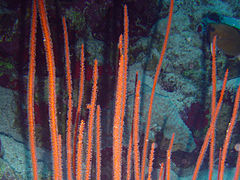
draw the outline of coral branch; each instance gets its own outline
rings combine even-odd
[[[63,179],[62,168],[62,163],[61,158],[62,160],[62,138],[60,134],[58,136],[58,151],[59,165],[59,180],[62,180]]]
[[[224,166],[226,158],[228,147],[230,140],[231,136],[236,120],[239,104],[240,92],[240,85],[239,85],[236,95],[234,105],[232,116],[227,130],[226,132],[227,132],[224,143],[222,151],[221,165],[220,172],[220,177],[219,175],[220,180],[223,180],[224,172]]]
[[[151,175],[153,167],[154,152],[154,149],[155,145],[156,144],[152,143],[151,148],[149,162],[149,164],[148,169],[149,167],[148,172],[148,180],[151,180]]]
[[[74,131],[73,148],[73,155],[72,159],[73,167],[73,172],[75,176],[76,174],[76,151],[77,137],[78,127],[80,116],[81,109],[83,96],[84,90],[84,78],[85,80],[84,73],[84,68],[85,70],[84,63],[85,59],[84,58],[84,46],[82,43],[81,52],[81,62],[80,77],[79,88],[78,103],[76,116],[75,121],[74,127]]]
[[[240,151],[238,151],[238,156],[237,160],[236,169],[234,177],[234,180],[238,180],[239,179],[240,169]]]
[[[164,167],[164,163],[161,163],[160,167],[159,176],[159,180],[162,180],[163,173]]]
[[[121,151],[120,146],[121,148],[120,140],[121,126],[121,119],[122,99],[123,86],[124,70],[124,62],[122,53],[120,53],[120,56],[118,74],[117,79],[118,77],[117,84],[116,93],[114,121],[113,128],[113,171],[113,178],[116,180],[120,180],[121,178]],[[121,52],[122,46],[122,35],[120,35],[119,42],[119,48]]]
[[[211,105],[212,109],[211,120],[210,126],[204,140],[198,159],[196,165],[193,176],[193,180],[197,178],[197,175],[199,170],[205,153],[208,146],[209,140],[211,137],[210,157],[209,166],[209,179],[211,179],[212,175],[214,156],[214,151],[215,125],[217,118],[217,116],[221,106],[226,85],[228,73],[228,69],[226,70],[224,78],[223,85],[218,103],[216,108],[216,64],[215,60],[216,42],[216,35],[213,40],[212,53],[212,97],[212,101],[213,101]]]
[[[59,169],[58,148],[58,129],[57,125],[56,108],[56,103],[55,82],[55,67],[53,51],[52,44],[51,36],[47,17],[47,13],[45,7],[44,0],[38,0],[38,3],[40,19],[42,29],[44,38],[44,43],[46,55],[48,72],[49,76],[49,84],[48,82],[49,88],[49,111],[50,121],[49,119],[50,127],[51,139],[52,147],[53,165],[54,175],[54,179],[58,179],[59,175]]]
[[[30,41],[30,45],[29,56],[30,54],[29,60],[30,58],[29,69],[28,86],[27,99],[28,119],[29,128],[30,146],[32,163],[33,173],[33,179],[36,180],[38,179],[37,168],[36,146],[35,143],[35,136],[34,117],[34,89],[35,69],[35,61],[36,41],[36,31],[37,21],[37,17],[36,0],[33,0],[32,9],[32,15],[31,30]]]
[[[124,9],[124,41],[123,48],[124,52],[123,56],[124,60],[124,73],[123,84],[122,101],[121,105],[122,104],[120,128],[120,149],[122,149],[122,145],[123,129],[124,120],[125,112],[126,99],[127,89],[127,74],[128,56],[128,18],[127,11],[127,7],[125,4]],[[122,153],[120,153],[120,160],[121,159]]]
[[[128,148],[127,157],[127,180],[130,180],[131,176],[131,165],[132,155],[132,151],[133,135],[133,119],[132,121],[131,132],[129,140]],[[136,93],[136,88],[138,80],[138,72],[136,72],[135,85],[135,91]],[[133,117],[134,115],[134,110],[133,112]],[[134,101],[135,103],[135,100]]]
[[[83,144],[82,146],[83,142],[82,144],[83,140],[84,128],[85,124],[83,120],[82,120],[80,125],[79,126],[78,142],[77,147],[77,157],[76,162],[77,160],[77,165],[76,180],[81,180],[82,178],[82,158]]]
[[[96,122],[96,152],[97,150],[96,155],[96,162],[97,170],[96,168],[97,174],[96,180],[100,180],[101,178],[101,121],[100,117],[101,109],[99,105],[97,106],[96,117],[97,115]]]
[[[225,73],[223,84],[219,100],[217,104],[213,118],[212,120],[211,118],[211,123],[209,128],[205,136],[205,138],[200,151],[195,168],[193,175],[192,180],[196,180],[200,167],[204,157],[204,155],[208,147],[209,140],[211,135],[211,126],[212,128],[214,123],[215,125],[219,111],[221,107],[222,102],[224,93],[225,91],[227,80],[228,72],[228,68]]]
[[[212,92],[211,109],[211,118],[212,120],[214,115],[216,104],[216,36],[214,36],[212,46]],[[214,161],[214,152],[215,134],[215,123],[212,123],[211,132],[210,150],[209,159],[209,180],[213,179],[212,178],[213,167]]]
[[[173,8],[174,0],[171,0],[169,11],[169,16],[168,21],[167,28],[163,45],[159,61],[154,78],[154,80],[151,94],[149,108],[147,122],[146,130],[145,134],[143,151],[142,156],[141,174],[141,180],[144,180],[145,168],[146,160],[147,150],[149,135],[150,127],[151,123],[152,107],[155,92],[155,88],[158,80],[158,76],[159,76],[162,63],[165,52],[166,51],[167,43],[170,31],[172,15],[173,13]]]
[[[131,162],[132,158],[132,148],[133,134],[133,125],[131,131],[131,132],[129,140],[128,148],[127,157],[127,180],[130,180],[131,176],[131,164],[132,160]]]
[[[88,121],[89,119],[88,126],[88,143],[87,150],[86,167],[86,175],[85,179],[88,180],[90,179],[91,174],[91,170],[92,152],[92,148],[93,130],[94,116],[96,103],[97,95],[97,90],[98,72],[97,61],[96,59],[94,63],[93,78],[93,86],[92,91],[91,102],[88,106],[89,112],[89,116]]]
[[[69,49],[68,40],[67,27],[65,17],[63,17],[62,20],[64,32],[64,39],[65,49],[66,67],[66,77],[67,81],[68,97],[68,110],[67,129],[67,138],[66,142],[67,150],[67,176],[68,180],[71,180],[72,178],[72,166],[71,168],[72,162],[72,151],[71,142],[72,136],[71,138],[72,120],[72,87],[71,70],[71,66]]]
[[[221,158],[222,148],[220,148],[219,153],[219,158],[218,169],[218,173],[217,180],[219,180],[220,171],[221,167]]]
[[[174,138],[175,134],[173,132],[171,139],[169,147],[167,151],[167,155],[166,168],[166,179],[169,180],[170,180],[170,172],[171,158],[171,154]]]
[[[140,81],[138,80],[136,88],[135,97],[134,117],[133,120],[133,140],[134,158],[134,169],[135,179],[138,180],[140,179],[140,165],[139,152],[139,148],[138,144],[139,140],[139,134],[138,136],[139,130],[139,116],[140,98]]]

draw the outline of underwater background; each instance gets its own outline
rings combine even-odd
[[[109,180],[113,178],[112,158],[114,105],[120,54],[118,47],[119,36],[124,31],[123,20],[124,5],[127,5],[129,22],[128,71],[126,102],[122,151],[122,179],[126,179],[126,168],[128,144],[131,133],[136,83],[136,71],[141,82],[141,93],[139,131],[139,152],[142,153],[149,106],[154,76],[161,52],[167,27],[170,0],[164,0],[59,0],[45,0],[45,4],[52,38],[56,73],[56,88],[58,131],[62,136],[63,167],[66,167],[66,142],[68,99],[65,64],[63,27],[61,18],[65,16],[67,24],[69,41],[73,95],[72,116],[72,130],[75,126],[78,99],[81,63],[81,48],[84,43],[85,65],[85,72],[84,93],[80,118],[88,123],[89,110],[88,105],[91,100],[94,60],[98,59],[98,79],[97,104],[101,106],[101,179]],[[229,73],[221,108],[217,120],[215,130],[215,139],[214,168],[213,179],[217,179],[219,160],[219,150],[223,145],[228,125],[232,116],[235,96],[240,82],[240,0],[175,0],[170,33],[166,50],[156,88],[154,97],[149,138],[149,144],[155,143],[152,179],[157,179],[161,163],[166,161],[166,155],[171,137],[175,133],[171,157],[171,180],[186,180],[191,179],[203,141],[209,127],[211,118],[212,74],[212,38],[217,35],[216,54],[217,80],[216,85],[217,101],[220,95],[226,68]],[[30,37],[31,29],[32,0],[0,0],[0,180],[13,180],[32,179],[32,165],[29,143],[27,103]],[[39,179],[53,179],[52,165],[51,142],[49,127],[48,96],[48,75],[43,34],[38,14],[37,21],[36,44],[36,63],[34,104],[35,134],[38,163],[38,173]],[[238,156],[240,140],[240,119],[238,116],[232,133],[225,164],[224,180],[233,179]],[[208,179],[209,150],[207,150],[197,178],[203,180]],[[91,179],[95,179],[96,167],[95,144],[93,144],[92,175]],[[83,141],[83,146],[87,145],[87,136]],[[66,169],[63,168],[64,179],[66,179]],[[150,155],[150,145],[148,151]]]

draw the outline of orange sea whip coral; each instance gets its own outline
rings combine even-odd
[[[55,69],[54,56],[53,52],[52,43],[49,25],[48,23],[47,14],[45,7],[44,0],[38,0],[38,7],[40,18],[41,25],[44,38],[44,44],[46,55],[48,72],[49,78],[48,77],[49,95],[49,114],[50,118],[49,122],[50,124],[50,128],[52,148],[53,169],[54,173],[54,179],[58,179],[59,175],[59,168],[58,147],[58,130],[56,112],[56,103],[55,82]]]
[[[128,51],[128,20],[127,11],[127,7],[125,4],[124,9],[124,45],[122,42],[122,35],[120,35],[119,40],[119,47],[120,55],[119,64],[117,84],[116,90],[115,111],[114,117],[113,134],[113,178],[117,180],[121,180],[121,165],[122,157],[121,159],[122,151],[122,140],[123,126],[123,122],[125,111],[126,96],[127,88],[127,63],[128,59],[127,55]]]
[[[162,180],[163,172],[164,167],[164,163],[161,163],[160,168],[159,175],[159,179],[157,180]]]
[[[149,166],[148,175],[148,180],[151,180],[151,175],[153,167],[154,153],[154,151],[155,143],[152,143],[151,148],[149,160],[149,164],[148,168]]]
[[[132,156],[132,148],[133,134],[133,125],[131,129],[131,133],[130,135],[128,147],[127,158],[127,176],[126,180],[130,180],[131,176],[131,164],[132,160],[131,162]]]
[[[171,158],[171,154],[174,138],[175,134],[173,132],[170,142],[169,147],[167,151],[167,155],[166,168],[166,179],[169,180],[170,180],[170,168]]]
[[[127,7],[125,4],[124,9],[124,35],[123,40],[124,38],[123,45],[123,49],[124,67],[124,73],[123,84],[122,103],[121,117],[120,124],[120,149],[122,149],[122,145],[123,129],[124,120],[125,112],[126,97],[127,91],[127,74],[128,56],[128,20]],[[121,55],[122,48],[121,46],[120,49],[120,53]],[[120,161],[122,158],[121,159],[122,153],[120,153]]]
[[[98,72],[98,66],[97,68],[98,63],[96,59],[94,62],[93,79],[93,86],[92,90],[91,101],[89,105],[88,103],[89,115],[88,121],[89,119],[88,126],[88,139],[87,150],[86,167],[86,175],[85,179],[88,180],[89,180],[91,175],[91,171],[92,153],[92,146],[93,132],[93,128],[94,118],[95,110],[97,95],[97,90]]]
[[[37,21],[37,17],[36,0],[33,0],[32,9],[32,19],[31,26],[30,45],[29,55],[30,54],[29,60],[30,58],[29,69],[28,86],[27,99],[28,119],[29,128],[30,146],[32,163],[33,175],[33,179],[36,180],[38,179],[37,168],[36,148],[35,143],[35,138],[34,119],[34,89],[35,69],[35,60],[36,40],[36,31]]]
[[[132,121],[131,132],[129,140],[128,148],[127,157],[127,176],[126,180],[130,180],[131,176],[131,166],[132,160],[131,162],[132,158],[132,152],[133,136],[133,119]],[[136,72],[135,85],[135,90],[136,92],[136,88],[138,80],[138,72]],[[134,115],[134,110],[133,112],[133,117]],[[135,103],[135,100],[134,101]]]
[[[220,148],[219,151],[219,156],[218,169],[218,173],[217,180],[219,180],[220,171],[221,163],[221,156],[222,148]]]
[[[234,176],[234,180],[238,180],[239,179],[240,167],[240,150],[238,150],[238,155],[236,167],[235,175]]]
[[[58,152],[59,166],[59,180],[62,180],[63,179],[62,164],[62,137],[59,133],[58,138]]]
[[[78,127],[80,116],[81,109],[83,96],[84,90],[84,68],[85,70],[84,61],[85,61],[84,56],[84,46],[82,43],[81,50],[81,64],[80,75],[79,90],[78,101],[76,117],[74,126],[73,145],[73,153],[72,162],[73,172],[75,176],[76,174],[76,153],[77,135]]]
[[[72,166],[71,168],[72,162],[72,152],[71,143],[72,135],[71,137],[72,121],[72,84],[71,75],[71,71],[70,66],[71,68],[70,55],[69,51],[68,38],[67,29],[65,17],[62,18],[64,33],[64,39],[65,49],[66,67],[66,77],[67,81],[68,97],[68,110],[67,129],[67,138],[66,142],[67,150],[67,174],[68,180],[71,180],[72,178]]]
[[[120,128],[121,123],[121,119],[122,99],[123,86],[124,70],[124,62],[122,53],[121,52],[120,54],[119,66],[118,73],[117,86],[116,91],[115,110],[113,128],[113,178],[116,180],[120,180],[121,178],[121,151],[123,151],[119,148],[121,147],[120,143],[120,139],[121,127]],[[120,53],[122,48],[122,35],[120,35],[119,42],[119,47]]]
[[[212,118],[211,116],[211,121],[210,126],[208,130],[201,148],[197,161],[193,175],[192,180],[194,180],[196,179],[202,162],[204,157],[204,155],[206,151],[208,146],[209,140],[212,134],[212,128],[215,128],[215,125],[217,117],[218,114],[222,103],[224,93],[226,85],[228,73],[228,68],[225,73],[222,89],[221,91],[219,100],[217,104],[217,106],[215,109],[215,105],[212,104],[212,108],[214,108],[214,112]],[[215,77],[213,76],[216,76],[216,73],[214,73],[214,69],[213,72],[214,74],[212,75],[213,79],[213,83],[216,83]],[[213,91],[212,96],[216,96],[214,92]],[[215,97],[212,97],[212,99],[215,99]],[[214,45],[216,42],[217,41],[214,41]],[[215,45],[212,47],[215,48]],[[215,57],[214,54],[213,57]],[[213,88],[214,90],[214,87]]]
[[[160,57],[159,62],[157,66],[152,89],[150,100],[148,115],[147,122],[146,130],[145,134],[143,151],[142,156],[141,174],[141,180],[144,180],[145,168],[146,159],[148,142],[149,136],[150,127],[151,123],[152,107],[155,92],[155,88],[158,80],[158,76],[159,76],[162,63],[164,55],[166,50],[168,38],[169,36],[171,24],[171,22],[173,11],[174,0],[171,0],[169,11],[169,16],[168,21],[167,28],[163,45]]]
[[[239,104],[240,94],[240,85],[239,85],[236,95],[234,103],[233,111],[231,119],[229,124],[228,127],[226,135],[224,142],[223,148],[222,150],[221,165],[219,179],[222,180],[223,180],[224,172],[224,166],[226,158],[228,147],[230,140],[231,136],[236,120]]]
[[[138,80],[135,93],[135,99],[133,123],[133,140],[134,164],[134,168],[135,180],[139,180],[140,178],[140,168],[139,145],[138,147],[139,139],[139,134],[138,136],[139,130],[139,117],[140,99],[140,81]]]
[[[101,120],[100,116],[101,110],[100,105],[97,106],[96,117],[96,170],[97,174],[96,176],[96,180],[100,180],[101,178]]]
[[[212,91],[211,108],[211,119],[213,119],[215,111],[216,101],[216,36],[214,36],[212,46]],[[215,122],[212,122],[211,125],[211,139],[210,143],[209,166],[209,180],[213,179],[212,178],[213,169],[214,161],[214,152],[215,134]]]
[[[196,180],[197,178],[198,173],[202,162],[204,157],[204,155],[207,149],[210,137],[211,137],[211,129],[210,126],[205,136],[205,138],[200,151],[196,164],[192,179],[192,180]],[[216,121],[217,117],[218,114],[222,103],[224,93],[226,85],[228,73],[228,69],[225,73],[222,89],[221,91],[219,100],[217,104],[213,118],[211,121],[211,123]]]
[[[78,142],[77,147],[77,165],[76,180],[81,180],[82,178],[82,156],[83,146],[82,144],[83,140],[83,136],[84,126],[85,124],[83,120],[82,120],[80,125],[79,126]]]

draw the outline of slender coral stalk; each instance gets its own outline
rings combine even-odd
[[[133,126],[133,138],[134,160],[134,168],[135,180],[139,180],[140,178],[140,165],[139,152],[139,148],[138,144],[139,140],[139,134],[138,136],[139,130],[139,116],[140,98],[140,81],[138,80],[136,88],[135,97],[135,105],[134,109]]]
[[[82,102],[84,90],[84,68],[85,70],[84,61],[85,61],[84,56],[84,46],[82,43],[81,50],[81,59],[80,76],[79,88],[78,103],[76,117],[75,119],[74,130],[73,148],[73,155],[72,159],[73,167],[73,172],[75,176],[76,174],[76,151],[77,137],[78,127],[80,116],[81,109],[82,105]]]
[[[121,120],[122,100],[123,85],[124,71],[124,64],[123,57],[122,53],[120,53],[120,56],[118,74],[117,79],[118,77],[117,84],[116,92],[115,109],[114,119],[113,132],[113,179],[116,180],[120,180],[121,178],[121,151],[120,147],[121,147],[120,141],[121,125]],[[122,35],[120,35],[119,42],[119,46],[120,52],[122,48]]]
[[[167,151],[167,155],[166,168],[166,179],[169,180],[170,180],[170,168],[171,158],[171,154],[174,138],[175,134],[173,132],[171,139],[169,147]]]
[[[219,153],[219,158],[218,169],[218,173],[217,180],[219,180],[220,171],[221,163],[221,158],[222,148],[220,148]]]
[[[49,25],[47,17],[47,13],[45,7],[44,0],[38,0],[38,3],[40,19],[42,29],[44,38],[44,43],[46,55],[48,72],[49,77],[48,81],[50,82],[48,83],[49,89],[49,113],[50,119],[49,121],[50,125],[51,141],[53,161],[54,179],[58,179],[59,175],[59,168],[58,147],[58,129],[57,124],[56,107],[55,78],[55,69],[54,56],[53,52],[52,43]]]
[[[149,165],[148,168],[149,166],[148,173],[148,180],[151,180],[151,175],[153,167],[154,153],[154,151],[155,143],[152,143],[151,148],[149,161]]]
[[[164,163],[161,163],[160,168],[159,175],[159,179],[157,180],[162,180],[163,173],[164,167]]]
[[[127,11],[127,7],[125,4],[124,9],[124,34],[123,49],[124,67],[124,71],[123,86],[122,101],[121,105],[122,104],[120,128],[120,149],[122,149],[122,145],[123,129],[124,120],[125,112],[126,97],[127,91],[127,74],[128,56],[128,18]],[[120,160],[123,159],[121,158],[122,154],[120,152]],[[121,54],[121,49],[120,52]]]
[[[221,165],[220,172],[220,177],[219,175],[220,180],[223,180],[224,172],[224,166],[226,158],[228,147],[230,140],[231,136],[236,120],[239,104],[240,94],[240,85],[239,85],[236,95],[234,105],[232,116],[232,117],[229,124],[226,135],[222,151]]]
[[[236,169],[234,177],[234,180],[238,180],[239,179],[240,167],[240,151],[238,151],[238,156],[237,160]]]
[[[171,0],[169,11],[169,16],[168,21],[167,28],[163,45],[160,57],[159,62],[157,66],[152,89],[150,100],[148,115],[147,122],[146,130],[145,134],[143,151],[142,156],[141,174],[141,180],[144,180],[145,169],[147,150],[148,142],[150,127],[151,123],[152,107],[155,92],[155,88],[158,80],[158,76],[159,76],[162,63],[164,55],[166,50],[168,38],[169,36],[171,24],[171,22],[173,11],[174,0]]]
[[[82,159],[83,143],[84,126],[85,124],[83,120],[82,120],[80,125],[79,126],[78,142],[77,147],[77,161],[76,159],[77,165],[76,180],[82,180]]]
[[[34,89],[35,69],[35,60],[36,40],[36,31],[37,21],[37,17],[36,0],[33,0],[32,9],[32,19],[31,26],[30,45],[29,55],[30,54],[29,60],[30,58],[29,69],[28,89],[27,95],[28,117],[29,128],[30,146],[32,163],[33,173],[33,179],[36,180],[38,179],[37,169],[37,162],[36,151],[35,138],[34,119]]]
[[[212,120],[214,115],[216,103],[216,36],[214,36],[212,46],[212,92],[211,109],[211,118]],[[210,148],[210,152],[209,157],[210,155],[209,162],[209,180],[213,179],[212,178],[213,169],[214,159],[214,152],[215,134],[215,123],[212,123],[211,126],[211,135]]]
[[[127,180],[130,180],[131,176],[131,166],[132,156],[132,152],[133,136],[133,119],[132,121],[131,132],[129,140],[128,148],[127,157]],[[136,93],[136,88],[138,80],[138,72],[136,72],[135,85],[135,91]],[[133,117],[134,115],[134,110],[133,112]],[[135,98],[134,101],[135,103]]]
[[[89,119],[88,126],[88,143],[87,150],[86,167],[86,175],[85,179],[88,180],[89,180],[91,175],[91,171],[92,153],[92,148],[93,130],[94,116],[96,104],[97,94],[97,90],[98,72],[97,61],[96,59],[94,63],[93,78],[93,85],[91,98],[91,102],[88,106],[89,112],[89,116],[88,121]]]
[[[127,178],[125,179],[130,180],[131,176],[131,164],[132,160],[131,162],[132,156],[132,148],[133,134],[133,126],[132,126],[131,130],[131,134],[130,135],[128,147],[127,158]],[[133,123],[131,124],[133,125]]]
[[[196,164],[192,179],[192,180],[196,180],[197,178],[198,173],[202,162],[203,161],[204,155],[208,147],[209,140],[211,135],[211,127],[212,127],[210,124],[210,126],[205,136],[204,141],[201,148]],[[225,92],[226,82],[227,84],[228,68],[225,73],[222,89],[221,91],[219,100],[217,104],[213,118],[211,120],[211,124],[212,124],[215,123],[216,123],[216,121],[219,111],[221,107],[222,102],[224,93]]]
[[[96,117],[97,117],[96,120],[96,152],[97,150],[96,155],[96,162],[97,170],[96,168],[97,173],[96,180],[100,180],[101,178],[101,119],[100,117],[101,109],[99,105],[97,106]]]
[[[62,163],[61,158],[62,160],[62,138],[60,134],[58,136],[58,150],[59,164],[59,180],[62,180],[63,178],[62,167]]]
[[[72,178],[72,166],[71,168],[72,162],[72,151],[71,142],[72,136],[71,138],[72,120],[72,88],[71,69],[70,54],[69,49],[68,38],[67,27],[65,17],[63,17],[62,20],[64,32],[64,39],[65,49],[66,67],[66,77],[67,81],[68,97],[68,110],[67,129],[67,138],[66,142],[67,150],[67,176],[68,180],[71,180]]]

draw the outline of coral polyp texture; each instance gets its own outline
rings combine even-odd
[[[212,0],[208,1],[170,0],[159,1],[155,0],[124,1],[102,0],[98,1],[30,0],[24,1],[2,0],[0,8],[0,120],[0,179],[36,180],[41,179],[78,179],[115,180],[146,179],[189,180],[201,179],[238,180],[240,168],[240,134],[239,130],[240,124],[238,113],[240,93],[240,77],[239,68],[240,6],[237,0],[233,1]]]

